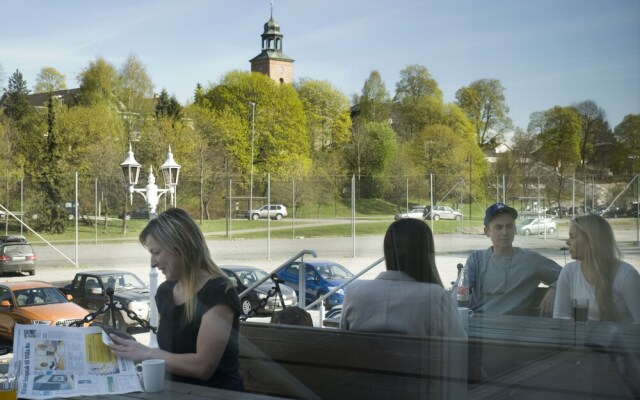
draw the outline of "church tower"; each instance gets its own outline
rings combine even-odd
[[[280,32],[280,27],[277,22],[273,19],[273,2],[271,5],[271,18],[264,25],[264,31],[262,35],[262,50],[260,54],[250,60],[251,66],[251,71],[259,72],[267,75],[273,80],[281,84],[284,83],[291,84],[293,81],[293,64],[294,60],[286,55],[282,51],[282,40],[283,36]]]

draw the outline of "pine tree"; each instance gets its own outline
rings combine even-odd
[[[17,121],[20,120],[31,111],[28,99],[29,90],[27,88],[27,84],[19,70],[16,71],[9,79],[8,86],[6,93],[7,96],[4,105],[4,114]]]

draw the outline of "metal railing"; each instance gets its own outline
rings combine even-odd
[[[310,250],[302,250],[294,256],[286,261],[275,269],[275,270],[266,276],[260,279],[253,284],[238,295],[242,298],[262,284],[266,281],[270,279],[272,275],[280,271],[289,265],[296,260],[300,258],[304,261],[304,255],[310,255],[315,258],[317,257],[316,251]],[[301,292],[300,297],[304,302],[304,296]],[[303,265],[303,270],[305,265],[303,261],[300,265]]]
[[[381,257],[375,261],[371,264],[358,273],[353,276],[346,281],[335,287],[325,294],[321,296],[304,308],[304,310],[308,310],[318,305],[319,315],[320,327],[324,327],[323,326],[322,322],[324,318],[324,300],[349,284],[379,264],[384,260],[384,257]]]

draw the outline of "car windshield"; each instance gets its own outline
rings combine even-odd
[[[115,291],[122,290],[127,290],[146,289],[147,287],[145,283],[139,279],[136,275],[132,274],[124,273],[126,274],[120,273],[119,274],[105,275],[100,277],[103,287],[112,287]]]
[[[69,302],[66,298],[58,289],[51,287],[43,287],[39,288],[34,288],[24,289],[13,291],[19,306],[36,306],[41,305],[62,303]]]
[[[535,220],[530,218],[529,219],[525,219],[522,221],[522,225],[526,225],[530,224]]]
[[[245,271],[238,271],[236,272],[240,280],[244,285],[249,286],[253,284],[259,280],[265,278],[268,274],[261,270],[247,270]]]
[[[325,279],[346,279],[354,275],[345,268],[338,264],[323,264],[316,266],[316,268],[319,274]]]

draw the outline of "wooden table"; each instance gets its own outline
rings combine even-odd
[[[501,315],[484,315],[478,313],[469,322],[469,374],[471,382],[469,396],[473,398],[486,398],[567,399],[582,399],[591,398],[622,399],[633,398],[634,389],[640,395],[640,385],[636,382],[640,372],[640,324],[615,324],[598,322],[578,323],[572,320]]]
[[[236,400],[267,400],[284,399],[282,398],[244,392],[239,392],[177,382],[166,380],[164,391],[156,393],[149,393],[139,392],[120,394],[92,396],[80,396],[70,398],[81,400],[91,399],[112,400],[140,399],[167,400],[196,400],[203,399]]]
[[[221,400],[264,400],[282,399],[282,398],[243,392],[239,392],[177,382],[170,381],[166,381],[164,391],[157,393],[147,393],[139,392],[113,395],[91,396],[90,399],[117,400],[133,399],[176,400],[218,399]],[[74,397],[74,399],[87,399],[90,397]]]

